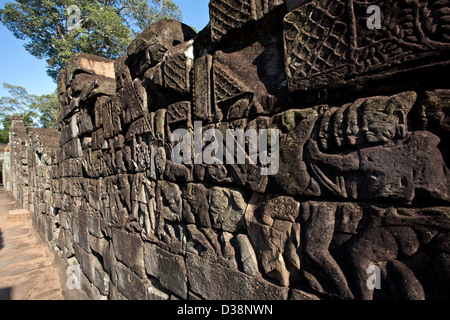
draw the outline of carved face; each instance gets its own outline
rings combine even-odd
[[[361,131],[367,143],[372,144],[376,144],[380,143],[384,144],[389,143],[393,143],[406,137],[406,126],[405,121],[407,113],[408,114],[416,100],[416,95],[412,93],[406,93],[389,98],[383,97],[377,97],[368,100],[362,104],[358,111],[362,120],[361,127]]]
[[[396,137],[397,128],[399,124],[399,119],[397,119],[395,115],[382,112],[373,110],[375,111],[364,114],[363,121],[364,124],[362,130],[364,137],[368,143],[386,143],[393,142]]]

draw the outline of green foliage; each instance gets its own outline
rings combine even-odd
[[[31,121],[31,125],[34,125],[39,116],[37,107],[32,103],[36,100],[36,96],[30,95],[25,88],[18,86],[14,86],[4,82],[3,87],[9,91],[10,95],[9,97],[0,97],[0,117],[3,118],[7,116],[19,115],[22,116],[28,116]]]
[[[8,144],[9,142],[9,136],[11,125],[11,115],[6,115],[8,116],[3,117],[1,121],[3,128],[4,129],[0,129],[0,144]],[[24,124],[27,129],[34,126],[34,124],[33,120],[30,115],[31,114],[25,114],[23,120]]]
[[[4,97],[0,97],[0,121],[3,127],[0,131],[0,143],[8,143],[9,139],[9,134],[12,116],[24,116],[24,124],[27,129],[31,127],[39,126],[46,128],[56,128],[56,124],[58,113],[58,102],[57,93],[50,94],[39,96],[29,94],[25,88],[18,86],[14,86],[4,82],[3,87],[8,89],[10,96]]]
[[[8,144],[9,142],[9,135],[11,124],[11,116],[5,116],[2,120],[3,129],[0,129],[0,144]]]
[[[59,104],[58,99],[56,91],[52,94],[47,94],[39,96],[35,96],[32,103],[30,107],[31,109],[38,110],[39,118],[39,122],[42,128],[50,128],[57,129],[57,121],[59,109],[58,106]]]
[[[4,4],[4,9],[0,9],[0,20],[17,38],[28,41],[25,45],[26,50],[39,59],[46,59],[48,66],[48,74],[56,81],[60,71],[76,52],[82,52],[94,54],[112,59],[117,59],[125,53],[127,47],[134,37],[153,22],[166,18],[182,19],[181,10],[170,0],[53,0],[18,0]],[[74,12],[66,11],[72,5],[76,5],[80,9],[79,16]],[[71,29],[70,21],[78,22],[77,27]],[[72,20],[75,15],[76,20]]]

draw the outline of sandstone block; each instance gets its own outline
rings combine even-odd
[[[8,220],[14,221],[18,221],[29,220],[30,218],[30,211],[29,211],[25,209],[19,209],[17,210],[12,210],[8,212]]]
[[[235,270],[227,268],[194,255],[188,253],[186,259],[187,272],[190,285],[190,289],[204,298],[211,300],[287,300],[288,296],[288,288],[279,287],[260,278],[252,277]]]
[[[144,246],[145,269],[148,274],[158,279],[161,285],[178,296],[184,299],[187,299],[187,273],[184,258],[181,256],[173,254],[160,248],[155,245],[147,243]]]
[[[133,234],[129,233],[125,231],[113,228],[112,231],[113,239],[112,241],[115,255],[117,259],[127,266],[140,277],[143,278],[145,277],[144,255],[144,246],[140,236]]]

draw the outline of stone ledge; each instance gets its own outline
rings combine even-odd
[[[10,210],[8,213],[8,220],[11,221],[20,221],[29,220],[30,218],[30,211],[29,211],[25,209],[18,209],[16,210]]]

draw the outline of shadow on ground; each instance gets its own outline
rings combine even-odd
[[[0,228],[0,251],[3,247],[3,240],[2,231]]]
[[[10,300],[12,291],[12,288],[8,288],[10,287],[6,288],[0,288],[0,300]]]

